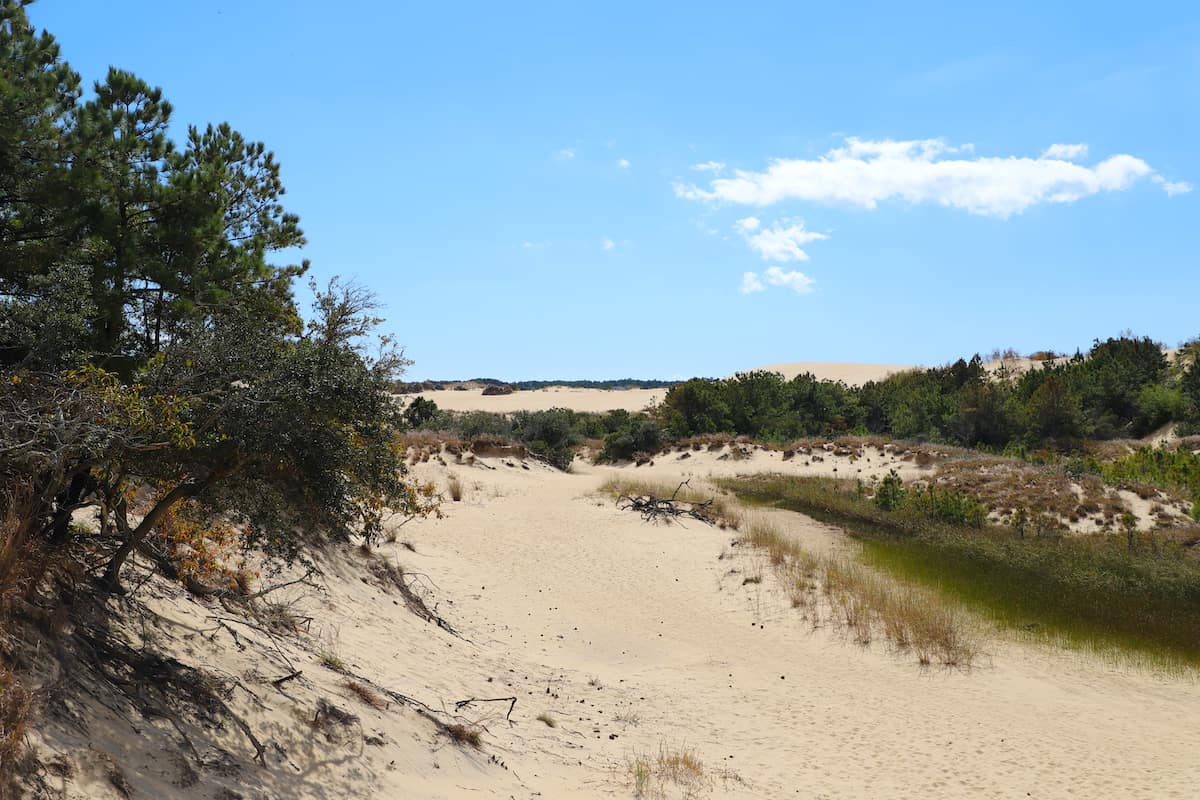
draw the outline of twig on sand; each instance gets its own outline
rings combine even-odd
[[[669,498],[660,498],[653,495],[620,495],[615,503],[620,510],[631,510],[641,514],[645,521],[654,522],[664,521],[669,524],[684,517],[694,519],[712,526],[716,521],[712,511],[714,499],[701,503],[677,500],[680,489],[690,484],[690,479],[681,482]]]
[[[513,712],[518,698],[514,696],[510,697],[490,698],[470,698],[455,702],[455,710],[459,711],[475,703],[498,702],[509,702],[510,704],[505,719],[511,723],[511,715]]]

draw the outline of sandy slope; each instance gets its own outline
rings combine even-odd
[[[210,618],[229,615],[156,583],[157,643],[241,681],[258,699],[235,689],[231,701],[271,745],[266,770],[249,764],[246,742],[232,729],[221,735],[237,769],[205,768],[196,787],[180,787],[178,759],[162,752],[174,736],[162,723],[123,723],[96,705],[89,735],[54,727],[41,743],[44,754],[64,750],[76,765],[63,797],[115,797],[102,765],[119,762],[137,797],[212,797],[223,786],[249,796],[304,798],[631,798],[627,759],[665,747],[689,747],[703,760],[709,775],[697,796],[745,798],[1191,797],[1200,774],[1193,733],[1200,706],[1197,684],[995,639],[984,664],[969,672],[921,671],[910,657],[853,645],[831,630],[811,630],[778,592],[759,557],[730,550],[731,533],[697,525],[656,528],[593,493],[611,469],[578,463],[575,474],[561,474],[539,465],[481,459],[475,466],[422,464],[417,471],[438,482],[454,471],[467,486],[463,503],[447,503],[447,518],[412,523],[401,530],[401,543],[383,546],[384,556],[428,577],[431,602],[462,631],[465,641],[420,622],[367,577],[365,556],[355,553],[328,561],[324,592],[296,591],[295,608],[313,618],[310,636],[274,644],[252,629],[238,625],[245,652]],[[368,709],[342,686],[345,678],[315,663],[317,650],[334,650],[357,675],[440,708],[469,697],[518,697],[510,726],[501,703],[471,706],[461,713],[486,725],[483,752],[458,749],[408,709]],[[750,465],[702,452],[682,461],[669,457],[630,472],[672,480],[740,471]],[[362,724],[332,743],[303,724],[322,697],[359,716]],[[815,548],[842,547],[841,532],[794,514],[771,512],[790,532]],[[268,682],[289,669],[276,653],[282,653],[305,674],[276,691]],[[743,575],[758,570],[764,583],[743,586]],[[535,719],[544,712],[559,722],[553,729]]]

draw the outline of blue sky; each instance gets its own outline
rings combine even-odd
[[[778,361],[849,361],[932,364],[996,347],[1073,349],[1128,328],[1171,344],[1200,334],[1200,190],[1200,78],[1200,11],[1191,3],[802,4],[798,3],[418,3],[256,0],[199,2],[40,0],[29,16],[58,37],[66,57],[89,84],[114,63],[161,87],[175,106],[176,139],[188,125],[224,121],[273,150],[283,165],[287,207],[301,216],[315,277],[350,276],[380,293],[390,328],[415,361],[410,377],[593,378],[716,375]]]

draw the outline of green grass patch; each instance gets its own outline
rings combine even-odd
[[[1200,666],[1200,564],[1179,546],[1141,541],[1133,550],[1121,535],[1021,537],[1015,530],[1004,526],[952,524],[942,521],[920,506],[904,504],[892,511],[881,510],[863,486],[852,480],[758,476],[718,481],[745,501],[797,511],[844,527],[863,544],[865,560],[872,566],[935,589],[1005,627],[1074,647],[1134,655],[1162,665]]]

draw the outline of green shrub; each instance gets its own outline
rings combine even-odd
[[[873,501],[877,508],[884,511],[893,511],[900,507],[904,500],[907,493],[902,486],[903,481],[895,469],[891,469],[884,478],[875,494]]]
[[[622,428],[607,435],[604,439],[604,446],[598,457],[599,461],[615,462],[632,460],[639,455],[653,455],[661,449],[665,441],[664,432],[657,422],[638,418]]]

